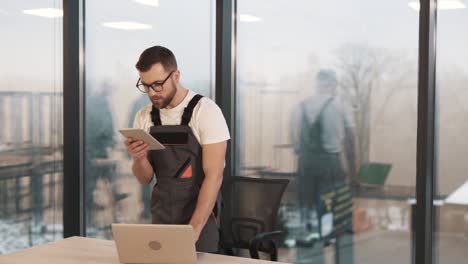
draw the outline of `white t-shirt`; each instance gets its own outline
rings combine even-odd
[[[209,98],[203,97],[195,107],[189,125],[201,146],[202,145],[217,143],[229,140],[230,138],[229,130],[220,108]],[[180,104],[171,109],[160,109],[160,116],[162,125],[180,125],[184,109],[188,105],[190,100],[197,94],[189,90],[188,94]],[[135,116],[133,127],[143,129],[149,132],[150,128],[154,125],[151,119],[152,103],[149,103],[137,112]]]

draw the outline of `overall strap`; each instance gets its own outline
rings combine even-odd
[[[188,126],[188,125],[190,121],[195,107],[203,96],[198,94],[191,99],[191,100],[188,105],[184,110],[182,117],[181,125]]]
[[[155,127],[156,126],[161,126],[162,124],[160,116],[160,110],[153,105],[152,108],[151,115],[151,119]]]
[[[329,98],[324,104],[319,113],[317,117],[317,122],[320,134],[322,131],[322,122],[323,113],[328,106],[333,102],[334,98],[332,97],[333,98]]]

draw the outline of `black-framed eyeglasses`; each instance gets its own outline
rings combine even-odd
[[[142,83],[140,77],[138,80],[136,86],[140,92],[144,93],[148,93],[150,88],[154,91],[156,92],[160,92],[163,91],[164,86],[163,88],[164,83],[168,80],[174,71],[171,71],[167,77],[162,81],[156,81],[151,84],[148,84]]]

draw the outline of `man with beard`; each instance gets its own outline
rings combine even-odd
[[[166,146],[166,149],[148,151],[148,145],[141,141],[130,138],[126,139],[125,144],[128,152],[133,158],[132,171],[141,184],[149,184],[154,176],[156,181],[151,194],[151,211],[153,224],[189,224],[193,226],[197,251],[208,252],[217,252],[219,236],[217,223],[219,192],[222,182],[227,142],[230,138],[228,127],[220,108],[211,100],[185,88],[180,83],[181,73],[178,69],[175,56],[169,49],[159,46],[155,46],[145,50],[141,55],[136,65],[140,77],[136,85],[139,90],[147,94],[152,102],[141,109],[135,116],[134,127],[144,129]]]

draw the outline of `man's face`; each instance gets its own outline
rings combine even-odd
[[[142,83],[149,85],[157,83],[163,83],[162,86],[158,85],[156,89],[158,92],[153,89],[148,89],[148,96],[151,100],[154,106],[160,109],[166,108],[167,106],[172,100],[176,93],[176,81],[178,80],[179,74],[177,70],[171,73],[171,71],[166,71],[162,65],[159,63],[152,66],[149,71],[145,72],[139,72],[140,78]]]
[[[317,85],[318,91],[320,94],[324,94],[334,96],[336,95],[337,84],[335,80],[319,79],[317,81]]]

